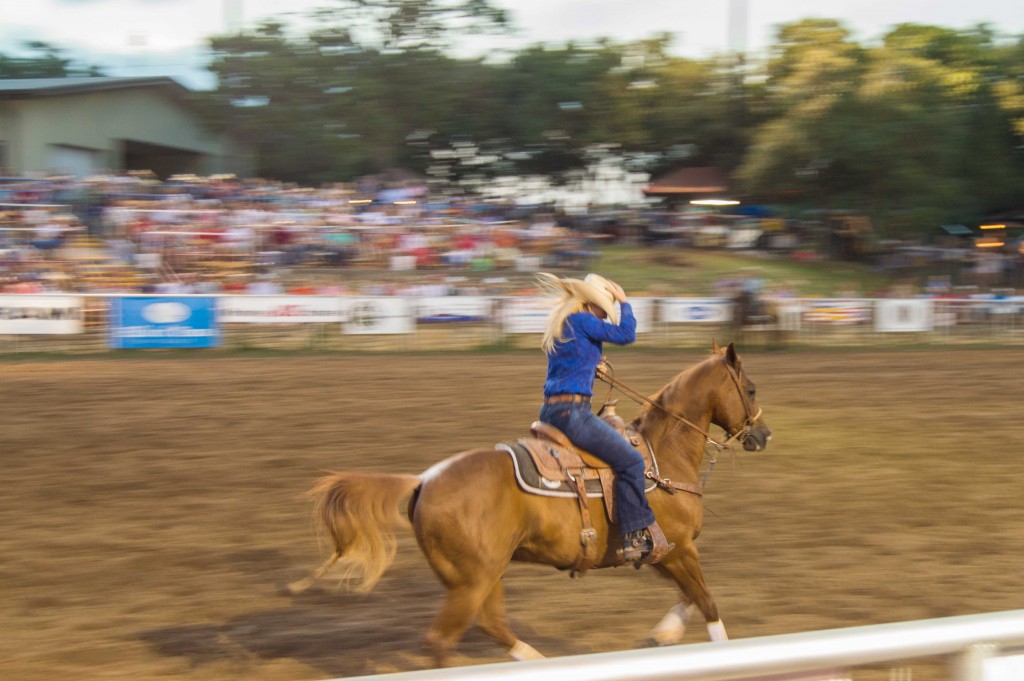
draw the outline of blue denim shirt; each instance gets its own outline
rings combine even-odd
[[[630,303],[621,303],[620,324],[614,325],[605,321],[588,312],[578,312],[567,317],[565,324],[565,343],[556,342],[554,350],[548,356],[547,377],[544,386],[544,396],[569,393],[592,395],[596,368],[601,358],[604,341],[619,345],[628,345],[636,340],[636,322]]]

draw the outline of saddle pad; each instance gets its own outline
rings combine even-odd
[[[553,497],[577,498],[576,494],[567,483],[561,480],[551,480],[542,476],[538,470],[536,465],[526,448],[517,442],[495,444],[495,450],[507,452],[512,460],[518,485],[524,491],[532,494]],[[595,478],[586,481],[587,496],[591,498],[604,496],[600,480]],[[657,485],[652,481],[646,481],[645,493],[650,491]]]

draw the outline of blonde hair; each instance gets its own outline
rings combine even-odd
[[[565,335],[565,322],[570,315],[584,309],[588,301],[579,295],[577,288],[572,280],[561,279],[549,273],[539,273],[537,279],[538,286],[545,295],[558,298],[547,319],[541,346],[546,354],[553,352],[556,342],[564,343],[567,339]]]

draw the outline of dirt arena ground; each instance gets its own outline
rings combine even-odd
[[[408,670],[429,666],[419,641],[440,602],[441,589],[407,533],[394,566],[372,594],[360,595],[324,588],[291,598],[280,587],[304,575],[322,560],[302,494],[324,469],[418,472],[451,453],[520,436],[535,417],[543,367],[539,352],[502,354],[187,356],[1,362],[3,403],[0,430],[0,677],[7,681],[142,679],[306,681]],[[739,638],[1024,608],[1023,402],[1024,350],[779,353],[752,350],[743,354],[775,436],[768,450],[719,461],[708,486],[706,530],[700,540],[705,570],[731,636]],[[581,581],[546,567],[513,565],[506,578],[510,619],[520,637],[551,657],[638,647],[677,596],[655,573],[624,568],[591,572]],[[702,356],[700,352],[612,351],[617,377],[649,394]],[[506,661],[501,650],[472,630],[459,648],[458,665]],[[902,665],[915,681],[947,678],[943,665],[928,660]],[[857,670],[854,679],[890,679],[888,668]],[[686,643],[707,641],[702,620],[688,630]],[[623,397],[619,412],[630,418],[638,408]]]

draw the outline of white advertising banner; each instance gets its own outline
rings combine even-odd
[[[381,335],[413,333],[415,328],[415,319],[410,299],[398,297],[376,297],[374,298],[345,298],[345,320],[342,325],[342,333],[347,334]]]
[[[413,299],[416,311],[416,318],[419,323],[469,322],[485,322],[491,317],[492,302],[490,298],[477,296],[441,296],[439,297],[426,297]]]
[[[552,302],[550,298],[540,297],[504,298],[503,305],[503,313],[504,329],[506,333],[543,333],[548,315],[552,308]]]
[[[722,323],[732,321],[732,302],[721,298],[677,298],[675,299],[662,299],[660,309],[661,321],[669,323]]]
[[[982,681],[1019,681],[1024,678],[1024,655],[1011,655],[1007,656],[996,656],[982,660]]]
[[[543,333],[545,328],[548,316],[552,309],[552,299],[543,297],[526,297],[522,298],[508,298],[504,300],[503,313],[504,327],[505,333]],[[653,321],[654,299],[642,298],[629,299],[637,321],[637,333],[649,332]]]
[[[346,310],[341,298],[334,296],[243,296],[219,296],[217,306],[220,323],[311,323],[324,322],[334,323],[347,321]]]
[[[83,303],[81,298],[66,296],[32,295],[18,295],[14,296],[0,296],[0,335],[61,335],[83,333]]]
[[[651,298],[630,298],[629,302],[633,310],[637,323],[637,334],[650,332],[652,327],[655,305],[655,299]]]
[[[926,332],[934,329],[933,303],[932,299],[883,299],[875,302],[875,330],[879,332]]]
[[[803,306],[798,302],[780,302],[777,308],[777,316],[779,328],[785,331],[800,331],[802,327],[801,321],[803,312]]]

